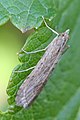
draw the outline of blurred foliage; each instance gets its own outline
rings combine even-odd
[[[20,34],[22,33],[16,28],[9,22],[3,26],[0,27],[0,74],[1,72],[0,77],[0,109],[1,109],[5,110],[7,106],[6,107],[7,101],[7,97],[6,90],[8,83],[9,78],[12,70],[14,66],[18,64],[19,62],[17,58],[17,52],[19,52],[19,51],[23,45],[25,41],[25,40],[30,33],[30,31],[24,34]]]
[[[80,1],[78,0],[68,0],[64,1],[62,0],[58,0],[57,3],[59,3],[53,6],[57,7],[57,14],[56,16],[51,22],[47,21],[51,26],[51,27],[56,29],[57,31],[62,32],[69,28],[70,30],[70,40],[68,44],[71,46],[69,50],[64,54],[55,71],[50,76],[47,84],[39,96],[29,109],[22,109],[16,106],[15,105],[15,96],[19,86],[20,86],[22,82],[29,73],[29,72],[22,73],[16,74],[15,75],[14,70],[18,70],[25,69],[36,64],[37,62],[41,57],[43,53],[39,53],[32,55],[26,56],[21,50],[19,54],[19,60],[23,63],[19,65],[13,70],[7,89],[7,92],[9,96],[8,103],[13,106],[13,108],[9,108],[9,111],[5,113],[1,113],[0,116],[1,120],[23,120],[34,120],[79,120],[80,116],[79,117],[80,111],[80,64],[80,58],[79,49],[80,51],[79,43],[80,35],[79,31],[80,25],[80,16],[79,12],[80,8]],[[42,24],[42,26],[37,30],[28,38],[26,44],[25,42],[24,49],[26,50],[33,51],[31,50],[39,49],[43,48],[49,44],[49,43],[54,37],[53,33],[50,31]],[[44,5],[44,0],[41,0],[42,5]],[[47,3],[49,1],[48,0],[45,2]],[[60,6],[55,6],[58,5]]]

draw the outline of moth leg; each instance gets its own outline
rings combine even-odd
[[[62,52],[62,56],[70,47],[70,45],[66,45]]]
[[[54,30],[48,26],[48,25],[45,20],[43,16],[42,17],[44,22],[47,28],[49,29],[54,33],[59,36],[59,33]]]
[[[46,51],[47,50],[47,46],[46,48],[39,50],[29,52],[25,51],[22,47],[22,51],[27,54],[34,54],[39,52]]]
[[[26,72],[35,68],[35,66],[31,67],[27,69],[23,70],[13,71],[16,73]]]

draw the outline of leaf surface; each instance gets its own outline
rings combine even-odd
[[[55,13],[55,8],[54,8],[56,3],[54,1],[50,0],[25,0],[21,1],[23,0],[0,0],[0,25],[1,25],[5,23],[10,19],[11,22],[19,29],[24,33],[25,32],[30,29],[34,27],[38,28],[41,25],[42,21],[42,16],[46,16],[47,18],[52,17]]]
[[[7,113],[11,120],[37,120],[79,120],[80,116],[79,117],[80,111],[79,112],[80,106],[80,58],[80,49],[79,45],[80,39],[80,31],[79,33],[80,25],[80,12],[79,14],[80,8],[80,1],[78,0],[65,0],[67,1],[60,0],[59,2],[58,13],[56,17],[50,22],[47,23],[51,25],[51,27],[54,27],[58,30],[56,31],[62,32],[69,28],[70,30],[70,39],[68,44],[71,46],[67,52],[63,55],[60,61],[55,70],[55,71],[52,72],[46,85],[41,93],[32,105],[32,106],[27,109],[20,108],[16,106],[15,105],[15,98],[17,91],[19,87],[25,79],[26,77],[31,71],[30,71],[23,73],[16,73],[13,71],[17,70],[23,70],[31,67],[32,66],[36,65],[36,64],[42,56],[43,52],[38,53],[29,55],[24,54],[21,50],[19,53],[19,59],[22,64],[19,65],[13,70],[7,89],[7,91],[9,98],[8,100],[9,104],[13,106],[13,108],[9,108],[9,109],[8,113]],[[39,29],[34,32],[27,40],[23,48],[27,51],[33,51],[39,49],[45,48],[52,40],[54,38],[54,34],[50,31],[43,25]],[[2,120],[3,120],[2,116],[4,116],[2,114],[1,119]]]

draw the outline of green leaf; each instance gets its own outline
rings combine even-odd
[[[56,7],[55,3],[56,5],[57,3],[51,0],[45,0],[47,1],[43,0],[22,0],[24,1],[20,0],[0,0],[0,25],[4,24],[6,22],[10,19],[13,24],[19,29],[23,32],[25,32],[29,29],[33,28],[34,27],[38,28],[41,25],[42,21],[42,16],[46,16],[48,18],[54,16]]]
[[[46,85],[41,93],[32,105],[32,106],[27,109],[20,108],[15,105],[15,98],[17,91],[19,87],[25,79],[27,75],[31,72],[31,70],[27,72],[21,73],[15,73],[16,70],[23,70],[31,67],[32,66],[36,65],[36,64],[42,56],[43,52],[38,53],[29,55],[25,55],[21,50],[19,53],[19,60],[20,60],[22,64],[18,65],[13,71],[7,88],[7,91],[9,98],[8,100],[10,105],[14,107],[10,107],[7,113],[9,118],[9,120],[34,120],[79,120],[80,108],[80,60],[80,49],[79,45],[80,35],[79,28],[80,30],[80,12],[79,14],[80,8],[80,0],[65,0],[67,1],[60,0],[59,3],[58,13],[56,17],[50,22],[47,21],[51,26],[52,27],[57,29],[57,31],[62,32],[69,28],[70,30],[70,40],[68,44],[71,46],[67,52],[62,56],[61,60],[57,66],[57,67],[54,72],[52,72]],[[27,51],[33,51],[35,50],[44,48],[51,42],[54,37],[53,33],[47,29],[43,24],[39,29],[34,32],[27,40],[23,48]],[[2,117],[1,115],[1,120],[3,120]]]
[[[0,120],[11,120],[12,116],[7,113],[8,112],[4,113],[0,112]]]

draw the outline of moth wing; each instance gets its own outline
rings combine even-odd
[[[42,83],[36,84],[34,82],[32,86],[29,85],[30,83],[26,85],[25,86],[25,81],[20,87],[17,93],[16,99],[15,100],[17,105],[20,106],[24,106],[22,107],[27,108],[34,100],[38,95],[40,92],[42,87]]]

